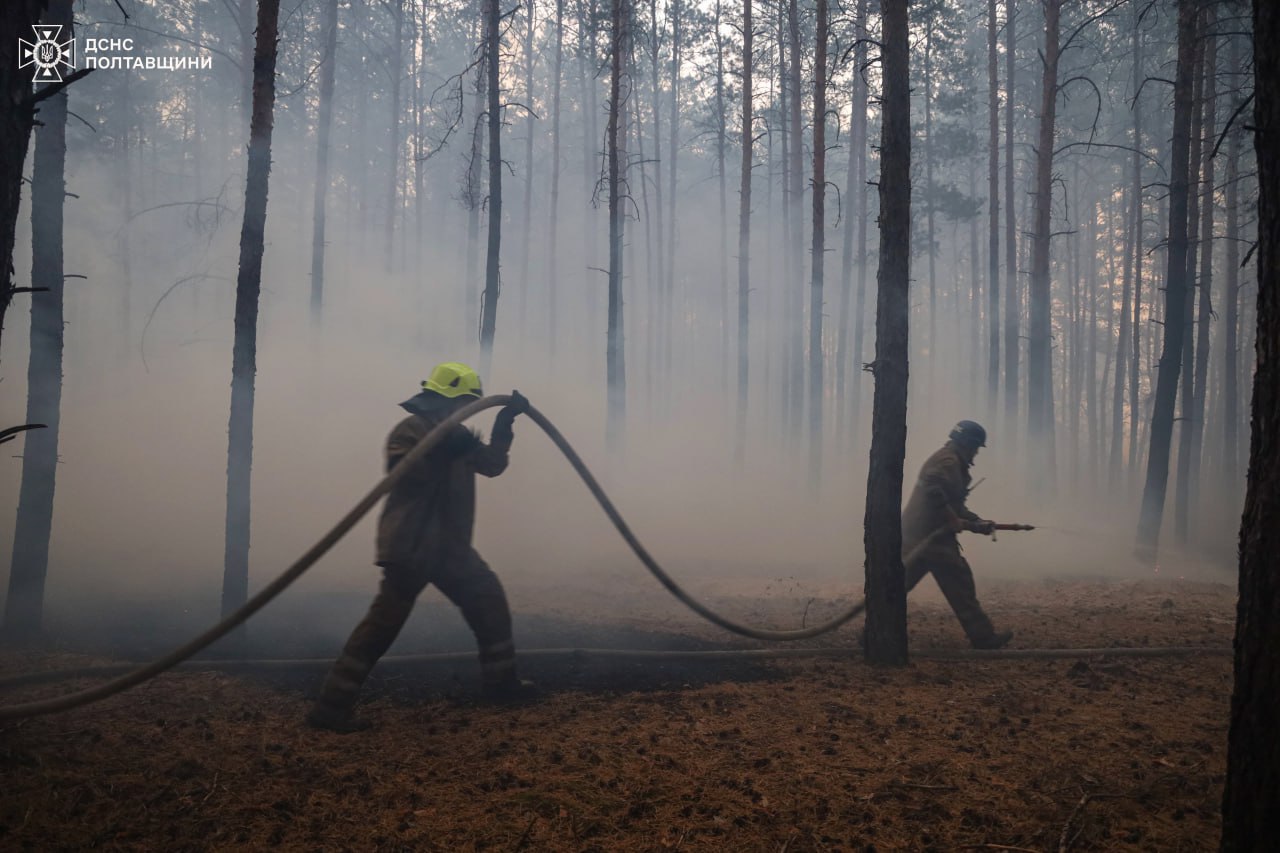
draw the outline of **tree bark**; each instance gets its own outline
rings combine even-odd
[[[1280,514],[1280,289],[1275,284],[1280,273],[1280,152],[1275,143],[1280,134],[1280,6],[1267,0],[1254,0],[1255,143],[1259,178],[1257,273],[1260,284],[1257,302],[1257,367],[1253,389],[1252,434],[1247,491],[1240,535],[1240,574],[1232,703],[1222,821],[1222,852],[1265,850],[1274,844],[1274,816],[1280,812],[1280,660],[1275,653],[1280,646],[1280,526],[1275,523]]]
[[[229,430],[224,572],[221,613],[226,616],[244,604],[247,597],[250,536],[250,504],[257,325],[271,157],[279,0],[259,0],[253,68],[253,91],[244,210],[235,303],[232,384]]]
[[[882,0],[882,35],[883,111],[881,144],[880,205],[880,263],[878,277],[872,435],[864,527],[867,613],[865,655],[869,663],[904,666],[907,661],[906,593],[901,548],[901,497],[905,453],[908,357],[910,234],[910,167],[911,145],[908,45],[908,0]]]
[[[1169,203],[1169,229],[1165,291],[1164,333],[1151,422],[1147,472],[1137,536],[1138,555],[1144,559],[1155,560],[1167,488],[1173,423],[1183,343],[1188,246],[1188,184],[1197,7],[1197,0],[1178,0],[1178,52],[1174,94],[1174,106]]]
[[[44,424],[46,428],[26,432],[5,617],[5,631],[19,640],[33,639],[40,631],[54,507],[54,494],[57,469],[64,338],[64,220],[67,104],[68,95],[65,89],[45,101],[40,111],[33,162],[31,227],[33,300],[31,314],[26,424]],[[73,37],[73,0],[52,0],[41,22],[64,27],[60,37]]]

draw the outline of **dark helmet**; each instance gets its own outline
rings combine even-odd
[[[962,420],[955,425],[948,436],[950,440],[973,448],[984,447],[986,442],[986,431],[980,424],[969,420]]]

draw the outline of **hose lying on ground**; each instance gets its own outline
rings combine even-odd
[[[162,657],[103,684],[85,690],[50,699],[0,707],[0,720],[17,719],[63,711],[104,699],[142,683],[182,663],[235,629],[287,588],[324,555],[414,466],[442,440],[448,431],[481,411],[511,403],[510,395],[493,395],[463,406],[434,428],[367,494],[344,517],[293,564],[237,610],[200,635]],[[667,590],[694,612],[723,629],[755,640],[782,641],[809,639],[832,631],[864,612],[865,602],[860,600],[826,622],[807,628],[783,630],[757,628],[730,620],[693,598],[659,565],[639,541],[578,454],[549,419],[531,405],[526,413],[546,434],[567,459],[638,559]],[[906,564],[948,529],[942,526],[904,557]]]

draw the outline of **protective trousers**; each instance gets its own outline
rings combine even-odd
[[[909,593],[926,574],[932,574],[971,642],[979,643],[990,638],[994,633],[994,626],[977,600],[975,582],[971,568],[957,547],[934,547],[919,556],[906,567],[906,588]]]
[[[354,706],[358,692],[375,664],[390,647],[410,615],[417,596],[430,584],[435,584],[446,597],[457,606],[477,639],[484,687],[490,689],[515,680],[515,655],[509,606],[500,581],[475,550],[471,549],[467,554],[430,566],[386,565],[379,591],[363,620],[357,625],[327,677],[320,693],[318,703],[335,710],[348,711]]]

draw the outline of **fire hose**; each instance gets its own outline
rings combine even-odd
[[[0,707],[0,721],[17,719],[65,711],[105,699],[149,680],[182,663],[234,630],[285,590],[343,538],[404,475],[437,446],[452,429],[482,411],[512,403],[510,395],[492,395],[461,407],[433,429],[344,516],[282,573],[239,608],[201,634],[159,658],[100,685],[54,698]],[[549,419],[531,405],[525,413],[561,451],[638,559],[671,594],[700,616],[723,629],[748,638],[766,641],[790,641],[808,639],[832,632],[865,611],[865,601],[856,602],[832,618],[818,625],[787,630],[759,628],[740,623],[721,615],[689,594],[665,571],[640,542],[579,455]],[[937,529],[903,558],[908,564],[938,538],[951,530],[949,524]],[[1032,529],[1027,525],[997,525],[995,529]],[[86,673],[83,669],[63,674],[67,678]]]

